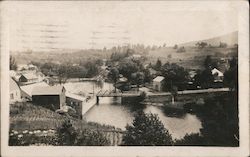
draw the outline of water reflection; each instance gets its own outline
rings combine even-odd
[[[160,107],[150,105],[128,104],[121,104],[120,98],[100,98],[99,105],[96,105],[85,114],[84,117],[87,121],[97,122],[102,124],[111,125],[119,128],[124,129],[127,124],[131,124],[134,118],[134,114],[139,110],[143,110],[146,113],[150,113],[157,114],[164,125],[169,131],[173,138],[182,138],[185,134],[190,133],[198,133],[201,127],[201,123],[199,119],[194,115],[189,114],[185,114],[181,117],[169,117],[164,113],[162,108]],[[113,90],[113,85],[106,83],[99,85],[93,82],[81,82],[79,83],[69,83],[65,84],[66,91],[67,90],[75,93],[84,92],[85,94],[93,92],[96,93],[101,89],[104,90]]]

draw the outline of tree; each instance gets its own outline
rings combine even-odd
[[[226,48],[227,47],[227,43],[221,42],[220,41],[219,47],[222,48]]]
[[[87,77],[93,77],[97,75],[98,73],[98,68],[96,64],[92,62],[87,62],[85,65],[85,66],[87,70]]]
[[[131,80],[131,74],[136,72],[140,69],[139,68],[138,64],[129,59],[125,59],[121,61],[119,65],[118,69],[120,73],[121,74],[129,80]]]
[[[198,42],[195,44],[198,48],[202,48],[201,49],[207,46],[208,44],[205,42]]]
[[[182,88],[183,84],[188,81],[188,72],[182,67],[174,63],[171,64],[167,63],[162,66],[161,71],[162,76],[164,76],[165,77],[163,86],[164,88],[164,90],[171,91],[175,85],[178,88]]]
[[[178,49],[178,45],[176,43],[173,48],[174,49]]]
[[[155,70],[160,70],[162,65],[162,63],[160,59],[158,58],[156,63],[155,66]]]
[[[9,64],[10,66],[10,70],[17,70],[17,65],[14,57],[10,55],[10,59]]]
[[[108,74],[108,78],[112,80],[114,84],[115,90],[116,93],[116,84],[119,78],[119,70],[116,68],[112,68]]]
[[[71,120],[68,120],[64,122],[61,127],[58,128],[56,134],[58,141],[59,145],[67,146],[71,146],[75,145],[75,142],[77,137],[77,133],[75,129],[72,125],[70,121]]]
[[[198,72],[194,77],[194,84],[197,86],[201,86],[203,88],[207,88],[211,87],[213,82],[214,82],[214,76],[213,76],[210,68],[208,68],[202,71],[203,72]]]
[[[216,96],[212,98],[205,99],[205,103],[198,112],[197,114],[200,118],[202,122],[202,126],[201,133],[204,138],[204,144],[206,145],[227,146],[238,146],[239,144],[239,129],[238,125],[239,121],[238,116],[238,95],[232,92],[219,96]]]
[[[145,76],[143,72],[135,72],[137,73],[132,73],[131,80],[132,78],[132,83],[133,81],[136,85],[137,83],[137,88],[139,92],[139,86],[144,83]]]
[[[172,138],[168,131],[168,130],[165,129],[163,124],[162,123],[159,119],[157,115],[153,114],[152,113],[148,114],[143,113],[143,111],[139,111],[136,115],[134,120],[133,121],[132,125],[127,125],[125,134],[123,138],[123,145],[140,146],[149,146],[172,145]]]
[[[230,63],[229,63],[230,65],[229,69],[224,73],[224,79],[223,83],[224,82],[226,86],[230,87],[230,89],[232,89],[233,91],[233,89],[237,91],[238,89],[238,67],[237,60],[234,56],[231,61],[230,59]]]
[[[175,51],[179,53],[186,52],[185,47],[183,46],[177,49],[179,50]]]
[[[212,61],[211,56],[207,55],[209,56],[206,56],[204,63],[204,67],[207,69],[208,68],[212,68]]]
[[[67,68],[68,70],[67,66],[63,65],[60,65],[57,70],[58,77],[59,81],[60,84],[65,83],[68,77],[68,75]]]

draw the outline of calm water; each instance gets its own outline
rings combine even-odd
[[[201,123],[199,119],[194,115],[188,114],[188,113],[181,117],[169,117],[165,115],[160,107],[150,105],[142,106],[136,106],[121,104],[119,98],[100,98],[99,105],[96,105],[87,112],[84,117],[87,121],[98,122],[98,123],[112,125],[119,128],[124,129],[127,124],[131,124],[133,120],[134,116],[135,110],[141,109],[146,113],[151,113],[158,114],[159,118],[167,129],[168,129],[173,138],[182,138],[185,134],[190,133],[198,133],[201,127]],[[66,83],[65,86],[66,90],[75,93],[80,93],[86,95],[94,95],[91,93],[97,93],[100,89],[107,90],[112,90],[113,88],[112,84],[104,83],[103,84],[91,82],[80,82],[76,83]]]

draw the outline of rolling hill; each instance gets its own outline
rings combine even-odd
[[[192,46],[196,46],[194,45],[198,42],[205,42],[212,45],[213,46],[218,46],[220,43],[221,42],[227,43],[230,47],[231,46],[238,43],[238,31],[235,31],[224,35],[215,37],[213,38],[201,40],[188,42],[187,43],[179,44],[179,46],[185,46],[183,47]]]

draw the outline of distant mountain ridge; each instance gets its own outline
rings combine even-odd
[[[183,47],[192,46],[196,46],[194,45],[198,42],[206,42],[206,43],[211,45],[214,46],[218,46],[220,43],[221,42],[227,43],[227,45],[231,45],[238,44],[238,31],[236,31],[223,35],[212,38],[201,40],[193,41],[185,43],[179,44],[179,46],[185,46]]]

